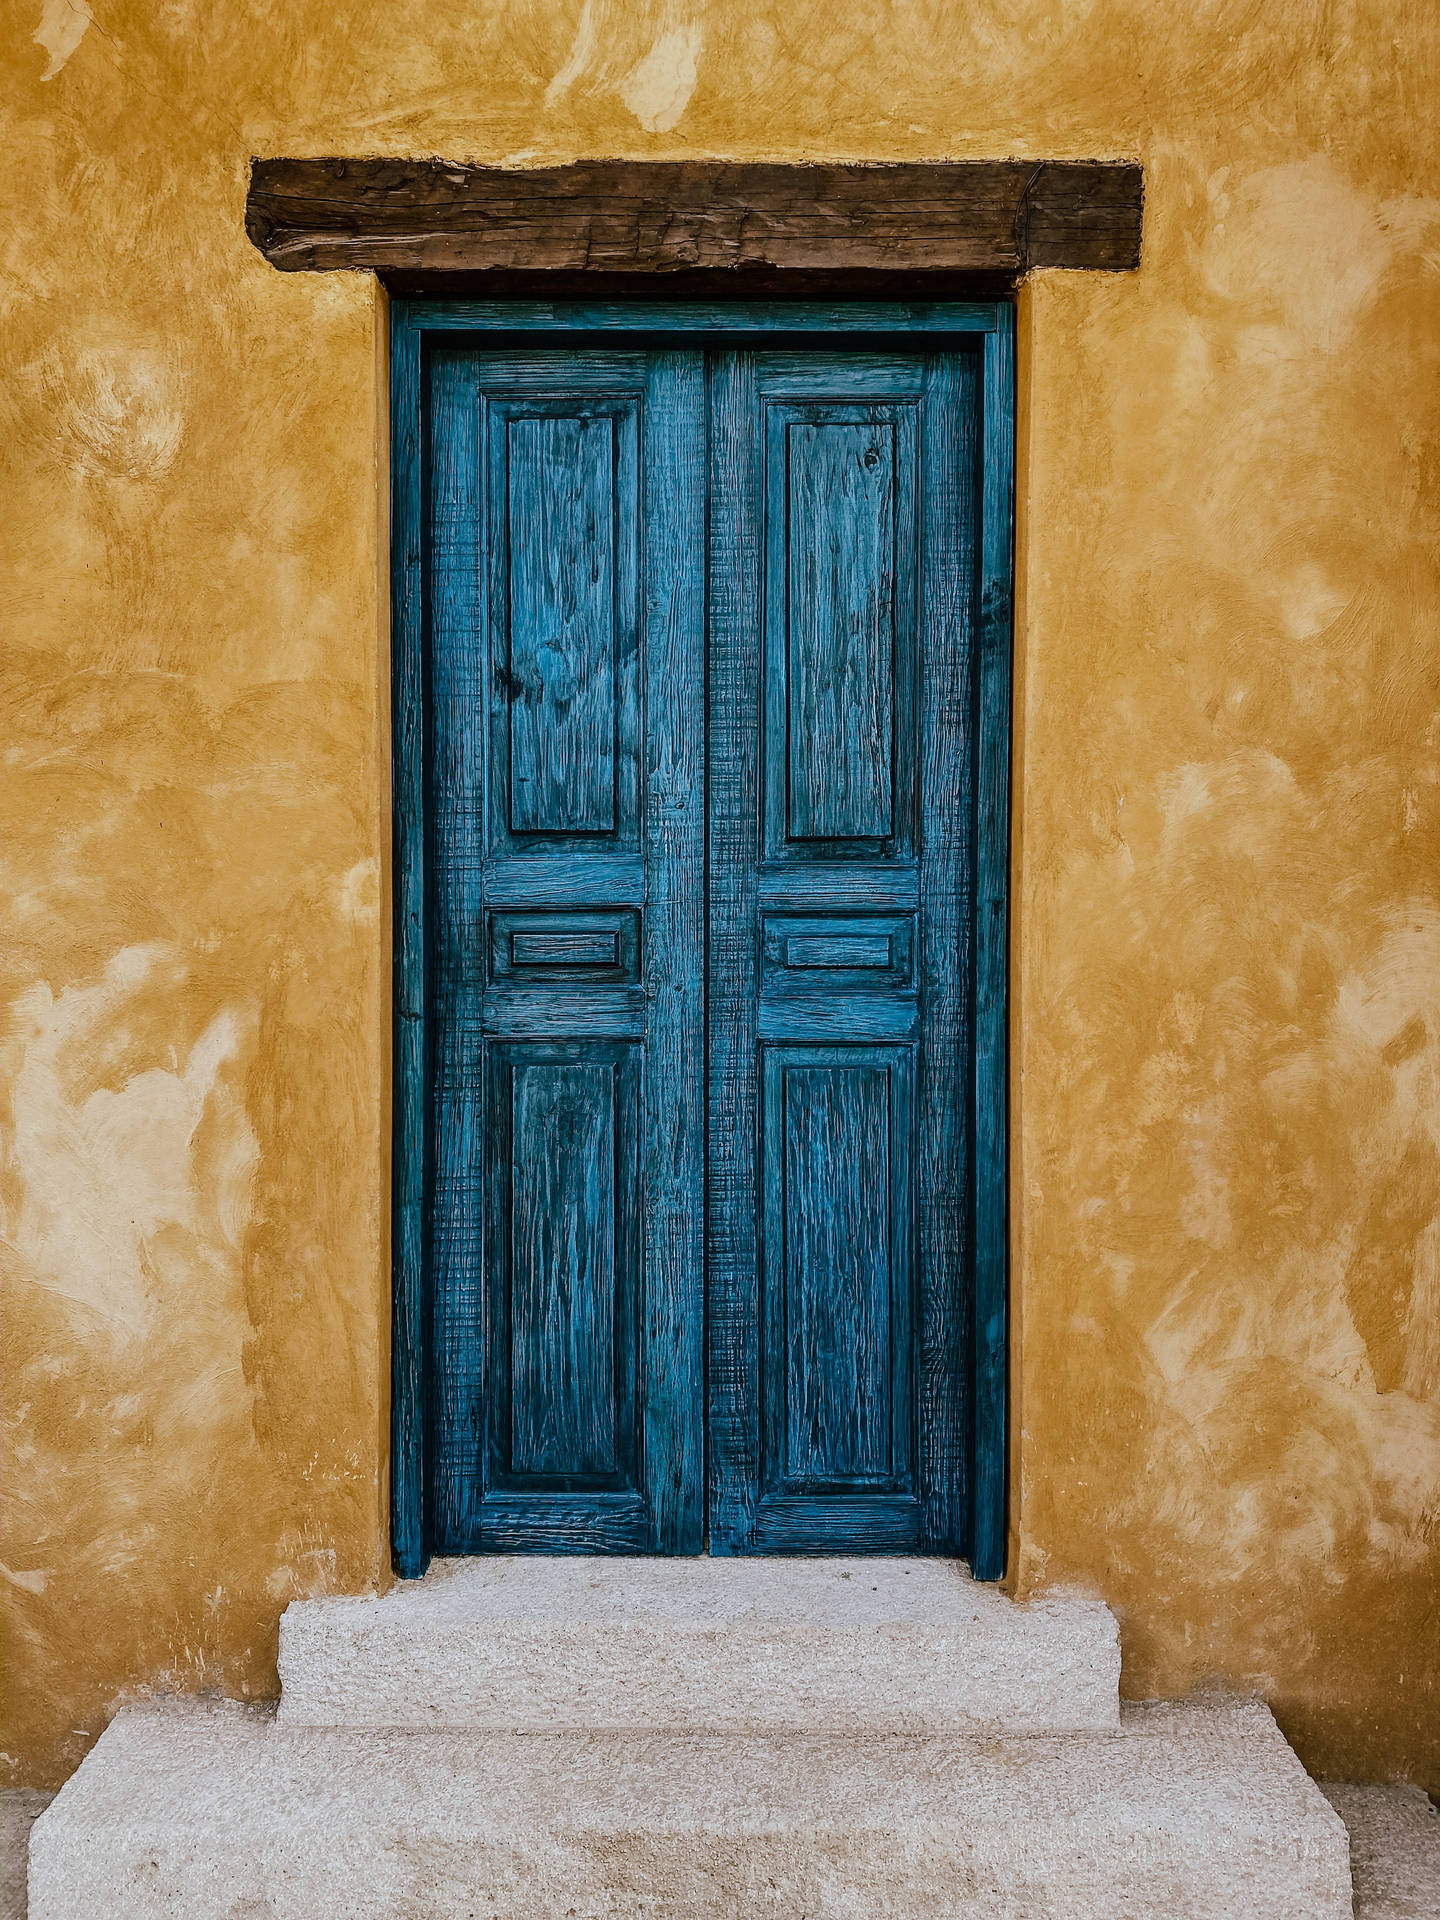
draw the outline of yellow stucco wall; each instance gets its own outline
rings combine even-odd
[[[1424,196],[1440,143],[1440,18],[1428,0],[1005,0],[475,0],[316,5],[313,0],[22,0],[7,13],[0,417],[3,421],[5,1020],[5,1747],[8,1778],[53,1783],[74,1765],[124,1692],[151,1685],[271,1692],[276,1615],[291,1595],[372,1585],[385,1569],[387,1023],[383,300],[368,277],[275,275],[242,235],[251,153],[399,152],[521,163],[591,154],[876,158],[1028,154],[1142,158],[1148,175],[1145,265],[1131,277],[1042,275],[1023,293],[1015,890],[1016,1555],[1020,1581],[1082,1578],[1120,1612],[1131,1692],[1176,1693],[1210,1680],[1263,1688],[1315,1768],[1440,1781],[1440,1407],[1440,202]]]

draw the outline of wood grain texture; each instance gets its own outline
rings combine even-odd
[[[640,956],[639,914],[634,909],[620,908],[606,912],[562,911],[547,913],[490,912],[490,982],[519,984],[559,980],[569,983],[638,984]]]
[[[615,1471],[617,1429],[634,1411],[616,1404],[616,1294],[628,1278],[617,1266],[617,1180],[635,1168],[617,1164],[617,1090],[613,1065],[593,1061],[515,1061],[510,1074],[509,1180],[510,1208],[509,1344],[504,1363],[509,1404],[509,1472],[524,1479],[589,1479]]]
[[[976,850],[974,837],[976,580],[985,535],[980,516],[978,415],[983,361],[975,354],[935,356],[929,365],[924,456],[926,559],[921,582],[920,645],[926,668],[921,732],[919,986],[924,1013],[918,1098],[919,1260],[921,1279],[918,1321],[922,1536],[971,1553],[974,1519],[970,1413],[970,1347],[974,1252],[967,1204],[970,1187],[968,1055],[974,983],[973,911]]]
[[[820,334],[887,334],[903,340],[913,335],[988,333],[997,329],[997,302],[954,296],[939,300],[927,298],[823,299],[796,296],[787,279],[781,297],[739,302],[680,297],[677,280],[668,280],[650,296],[638,298],[627,282],[625,301],[598,298],[594,280],[583,280],[569,293],[561,294],[552,282],[522,298],[500,298],[492,293],[412,302],[397,298],[392,309],[406,324],[423,327],[427,337],[452,332],[532,338],[539,333],[554,343],[581,337],[592,350],[602,341],[623,346],[625,336],[722,338],[801,342]]]
[[[751,1550],[760,1554],[815,1554],[864,1552],[897,1555],[914,1553],[920,1534],[920,1503],[911,1495],[854,1493],[847,1496],[848,1544],[837,1546],[834,1495],[792,1495],[778,1492],[763,1502],[756,1513]]]
[[[710,365],[709,518],[709,898],[708,999],[709,1024],[707,1241],[708,1537],[711,1554],[744,1553],[755,1541],[761,1478],[759,1230],[756,1158],[759,1136],[756,918],[759,910],[758,863],[761,702],[757,684],[762,638],[759,580],[763,549],[761,458],[756,354],[721,349]]]
[[[619,956],[618,934],[613,930],[591,932],[567,932],[521,931],[514,934],[510,943],[513,965],[530,969],[545,966],[561,967],[569,971],[577,968],[595,966],[608,970],[618,970]]]
[[[895,855],[913,841],[914,793],[916,415],[899,395],[917,380],[913,368],[880,370],[856,355],[828,392],[805,393],[818,364],[811,355],[767,354],[767,384],[780,383],[762,399],[765,505],[763,785],[767,860],[824,862],[833,879],[836,856]]]
[[[913,915],[834,913],[825,916],[764,913],[761,924],[763,986],[767,992],[808,991],[817,983],[814,976],[823,972],[826,986],[841,990],[908,986],[912,985]]]
[[[422,392],[420,331],[401,310],[393,318],[391,344],[391,544],[393,788],[393,1093],[392,1224],[391,1552],[396,1571],[403,1577],[419,1577],[430,1558],[425,1513],[428,1350],[425,1323],[427,1282],[426,1222],[430,1085],[426,1030],[424,725],[424,592],[422,569],[425,505],[421,483]]]
[[[561,1554],[637,1554],[652,1551],[649,1506],[641,1494],[632,1491],[615,1493],[552,1492],[539,1504],[533,1494],[491,1493],[485,1501],[484,1551],[498,1553]]]
[[[442,335],[429,348],[427,395],[429,751],[426,781],[430,1175],[424,1299],[428,1305],[428,1540],[439,1551],[698,1551],[703,1517],[701,1180],[703,1172],[703,370],[699,353],[482,352]]]
[[[644,745],[644,851],[648,880],[644,967],[647,1020],[643,1153],[646,1377],[644,1441],[650,1511],[649,1550],[672,1554],[701,1552],[705,1525],[705,1211],[706,477],[706,394],[704,357],[693,350],[652,354],[643,419],[645,630],[649,694]]]
[[[424,761],[428,1115],[425,1304],[426,1334],[426,1538],[431,1551],[448,1551],[453,1541],[473,1538],[479,1523],[485,1419],[485,1276],[497,1244],[496,1221],[485,1205],[486,1138],[484,1062],[474,1026],[481,977],[478,941],[485,818],[485,686],[476,664],[486,651],[485,610],[480,591],[486,540],[486,504],[482,481],[483,407],[475,358],[448,346],[426,353],[423,428],[426,534],[425,605],[428,699],[419,730],[427,748]]]
[[[756,879],[760,901],[767,906],[866,912],[872,909],[914,910],[919,904],[919,874],[913,863],[884,865],[864,860],[848,860],[838,867],[834,862],[810,871],[805,865],[763,867]]]
[[[493,852],[485,861],[481,882],[486,906],[524,908],[542,897],[548,905],[584,906],[599,901],[640,908],[646,900],[646,869],[642,858],[612,854],[607,848],[591,847],[584,862],[569,863],[553,858],[508,857]]]
[[[972,273],[1017,278],[1033,266],[1126,270],[1139,264],[1143,171],[1133,162],[1016,159],[844,166],[705,162],[587,161],[559,167],[512,169],[393,159],[263,158],[253,161],[246,210],[246,232],[272,265],[287,271],[369,268],[407,276],[487,272],[577,274],[615,282],[683,273],[751,277],[764,275]]]
[[[419,1572],[429,1551],[698,1552],[705,1522],[703,1345],[708,1337],[712,1551],[968,1551],[978,1573],[1003,1570],[1006,1376],[1005,1017],[1014,316],[980,311],[922,352],[716,348],[479,346],[459,317],[497,309],[396,307],[394,326],[396,827],[395,1556],[401,1572]],[[613,624],[554,574],[530,602],[537,661],[554,630],[566,637],[526,748],[537,763],[566,731],[582,634],[615,653],[609,824],[553,812],[516,831],[510,709],[528,696],[512,658],[512,436],[516,422],[573,437],[550,497],[599,540],[598,467],[584,458],[588,419],[610,437]],[[787,805],[789,672],[770,673],[782,625],[875,703],[877,583],[888,568],[891,834],[850,837],[848,807],[881,791],[832,688],[804,703],[821,767],[858,771],[821,837],[800,843]],[[841,553],[795,623],[786,444],[795,425],[840,434],[802,493],[810,527],[870,505],[848,472],[886,429],[896,474],[861,568]],[[708,1215],[704,1163],[707,991],[710,1035]],[[677,339],[725,318],[685,311]],[[870,1095],[883,1077],[890,1094],[883,1125]],[[533,542],[531,580],[557,543]]]
[[[711,1550],[963,1552],[966,1542],[968,1285],[964,1053],[971,953],[958,931],[972,897],[972,595],[963,588],[978,566],[974,420],[980,361],[974,353],[841,352],[720,354],[712,374],[711,867]],[[803,726],[815,800],[795,808],[796,734]],[[791,485],[796,433],[811,436],[804,489]],[[871,1110],[872,1075],[886,1087],[884,1120]],[[796,594],[807,566],[821,590]],[[790,964],[791,927],[807,962]]]
[[[762,1186],[768,1212],[766,1254],[778,1270],[766,1280],[766,1293],[780,1326],[766,1344],[771,1376],[783,1400],[779,1410],[783,1450],[777,1479],[798,1491],[884,1480],[890,1467],[890,1199],[888,1174],[891,1146],[887,1075],[876,1067],[810,1064],[781,1064],[771,1052],[766,1062],[769,1073]]]
[[[784,995],[764,994],[756,1014],[756,1035],[761,1041],[816,1040],[851,1040],[882,1043],[916,1039],[920,1016],[916,995],[912,993],[892,995],[816,991],[818,981],[807,992],[799,991]]]
[[[581,980],[557,993],[566,975],[549,969],[546,984],[494,984],[485,991],[481,1015],[482,1030],[489,1034],[561,1039],[582,1032],[598,1036],[643,1038],[647,1027],[648,1001],[641,987],[602,989]]]
[[[507,375],[521,390],[486,392],[485,445],[489,652],[487,675],[491,741],[487,858],[537,850],[575,855],[570,869],[584,874],[591,851],[639,850],[640,744],[638,394],[615,394],[613,386],[637,381],[635,357],[578,354],[563,375],[553,356],[506,356]]]
[[[603,1492],[641,1494],[639,1453],[639,1049],[587,1042],[503,1042],[487,1050],[490,1102],[485,1148],[491,1252],[486,1290],[487,1322],[486,1412],[489,1440],[479,1540],[488,1545],[497,1496],[529,1496],[531,1519],[544,1524],[557,1495]]]
[[[828,971],[859,970],[870,972],[889,969],[891,959],[891,943],[887,936],[845,935],[794,936],[785,943],[784,957],[787,968],[804,970],[824,969]]]
[[[806,1048],[765,1052],[763,1188],[767,1218],[765,1235],[767,1328],[767,1378],[776,1401],[768,1424],[778,1445],[771,1484],[787,1494],[888,1488],[907,1479],[914,1414],[909,1378],[911,1279],[907,1151],[911,1120],[905,1093],[907,1057],[872,1049]]]
[[[1001,1578],[1006,1559],[1009,1320],[1009,1143],[1008,1116],[1010,801],[1010,727],[1012,672],[1015,400],[1014,310],[999,309],[997,329],[982,348],[982,485],[978,644],[975,965],[972,1101],[975,1131],[973,1184],[974,1316],[971,1373],[974,1393],[970,1447],[974,1473],[970,1557],[977,1578]]]
[[[508,624],[509,824],[511,832],[612,832],[616,823],[615,746],[617,719],[615,538],[617,517],[613,422],[591,414],[575,417],[545,415],[508,420],[505,467],[508,576],[503,603]]]
[[[801,840],[888,839],[893,827],[892,761],[895,724],[893,670],[895,647],[894,529],[896,466],[895,427],[885,420],[849,421],[796,421],[786,430],[784,510],[786,531],[787,837]]]
[[[1011,271],[903,271],[896,269],[684,268],[601,279],[584,271],[512,270],[446,271],[386,269],[379,276],[392,298],[424,303],[431,311],[464,304],[478,310],[507,308],[506,329],[523,324],[526,311],[538,307],[592,314],[592,332],[637,332],[630,308],[639,306],[666,309],[676,316],[668,330],[677,333],[687,331],[681,312],[723,306],[739,315],[741,330],[757,334],[767,331],[757,318],[770,305],[780,310],[782,327],[795,324],[798,308],[814,309],[813,330],[823,331],[822,313],[841,319],[841,330],[861,330],[842,319],[853,307],[871,304],[892,310],[902,302],[915,317],[917,327],[935,329],[937,313],[965,308],[978,316],[993,311],[994,300],[1011,295],[1023,278]],[[690,319],[689,330],[701,331],[710,325]]]

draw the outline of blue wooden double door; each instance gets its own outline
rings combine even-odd
[[[432,347],[424,367],[425,776],[429,933],[424,1530],[431,1552],[816,1553],[972,1551],[975,1439],[972,1169],[980,358],[962,342],[911,349],[490,344],[462,334]]]

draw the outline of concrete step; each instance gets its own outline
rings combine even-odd
[[[1351,1920],[1346,1831],[1259,1704],[1205,1703],[1124,1710],[1120,1732],[1013,1739],[282,1732],[262,1708],[174,1702],[123,1711],[31,1833],[30,1920],[37,1920],[553,1920],[799,1920],[1153,1920]]]
[[[1104,1604],[1073,1593],[1052,1594],[1023,1606],[972,1580],[960,1562],[919,1559],[622,1559],[527,1557],[448,1561],[379,1598],[340,1598],[291,1604],[280,1625],[283,1726],[512,1730],[783,1731],[889,1733],[1099,1731],[1117,1727],[1120,1656],[1115,1621]]]
[[[1356,1920],[1435,1920],[1440,1914],[1440,1812],[1422,1788],[1410,1785],[1326,1782],[1320,1788],[1348,1828]]]

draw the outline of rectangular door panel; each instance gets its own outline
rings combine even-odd
[[[761,1051],[764,1347],[767,1484],[786,1495],[860,1491],[912,1494],[911,1327],[910,1058],[908,1049],[767,1046]]]
[[[569,911],[546,913],[491,912],[490,918],[491,940],[490,981],[532,985],[543,982],[639,983],[639,915],[633,910],[621,908],[597,914]]]
[[[916,720],[914,699],[916,407],[890,399],[857,403],[777,397],[764,403],[763,517],[765,526],[765,737],[766,856],[805,859],[904,852],[911,842]]]
[[[867,914],[842,911],[824,915],[762,912],[762,990],[771,994],[793,990],[807,994],[822,984],[827,990],[911,986],[913,981],[913,915]]]
[[[551,391],[522,396],[497,394],[487,402],[487,469],[490,489],[492,665],[490,700],[495,747],[492,845],[496,851],[592,835],[629,848],[638,845],[638,399]]]
[[[799,421],[788,424],[786,470],[787,559],[785,668],[787,679],[788,783],[787,836],[793,840],[887,839],[893,828],[893,780],[895,610],[894,575],[894,429],[873,416],[869,422]]]
[[[703,1124],[704,566],[704,365],[698,353],[481,352],[463,342],[436,350],[428,362],[433,736],[429,773],[434,834],[433,1129],[429,1536],[434,1551],[698,1551],[703,1543]]]
[[[509,1165],[495,1169],[496,1185],[509,1173],[509,1340],[496,1345],[509,1392],[508,1467],[512,1477],[533,1482],[604,1479],[616,1471],[618,1422],[633,1409],[616,1405],[617,1235],[616,1101],[613,1068],[602,1062],[514,1061],[510,1068]]]
[[[591,416],[510,418],[506,423],[507,661],[510,730],[509,823],[511,832],[612,832],[615,826],[615,742],[617,695],[615,560],[617,510],[613,420]]]
[[[974,883],[970,729],[973,704],[977,362],[966,352],[716,355],[711,374],[710,1300],[711,1546],[714,1552],[962,1551],[966,1533],[967,1145],[964,1067],[970,1010],[965,932]]]
[[[634,1484],[638,1452],[637,1359],[639,1252],[636,1236],[638,1076],[632,1050],[511,1045],[492,1049],[493,1102],[488,1141],[495,1225],[490,1297],[492,1485],[508,1489],[611,1490]]]
[[[783,1433],[771,1436],[778,1458],[776,1480],[789,1491],[817,1491],[884,1484],[891,1480],[891,1150],[888,1075],[882,1066],[767,1061],[766,1140],[777,1136],[761,1164],[769,1229],[765,1247],[767,1307],[781,1322],[781,1340],[767,1352],[782,1399]]]

